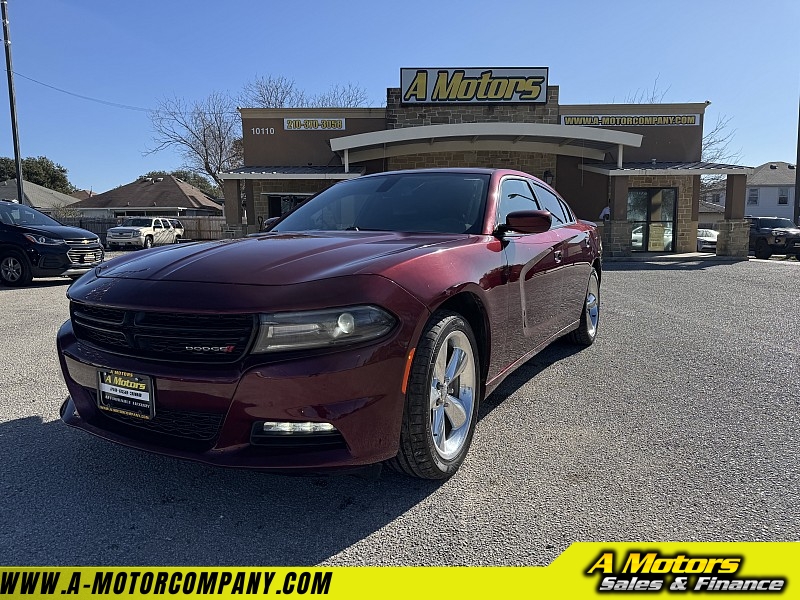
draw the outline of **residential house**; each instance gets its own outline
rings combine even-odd
[[[773,216],[794,219],[796,169],[796,165],[783,162],[770,162],[757,167],[747,179],[745,212],[749,215],[756,216]]]
[[[772,216],[793,219],[795,202],[796,164],[777,161],[762,164],[754,169],[753,173],[748,176],[746,182],[746,195],[745,214],[753,216]],[[725,187],[724,183],[720,186],[712,186],[702,195],[702,200],[708,203],[723,207],[725,206]]]
[[[57,214],[62,211],[68,206],[71,208],[73,204],[77,202],[77,199],[69,195],[23,180],[23,193],[25,197],[22,204],[30,206],[46,214]],[[16,178],[0,182],[0,199],[19,202]]]
[[[222,210],[216,202],[197,188],[176,177],[170,175],[157,178],[142,178],[136,181],[77,202],[72,206],[84,217],[107,218],[120,218],[130,216],[178,216],[182,217],[203,216],[222,216]]]

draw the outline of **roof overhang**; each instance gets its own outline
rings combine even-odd
[[[358,169],[347,172],[341,167],[246,167],[229,172],[222,172],[218,175],[224,180],[244,180],[248,179],[261,180],[344,180],[356,178],[364,174],[364,169]]]
[[[712,175],[750,175],[754,168],[745,166],[698,162],[657,162],[653,163],[623,163],[621,167],[609,164],[592,165],[588,164],[579,165],[579,169],[612,177],[629,176],[652,176],[656,175],[677,176]]]
[[[389,157],[445,151],[495,150],[521,152],[536,152],[574,156],[602,161],[609,150],[625,146],[639,147],[643,138],[640,134],[597,128],[553,124],[500,122],[502,123],[473,123],[430,125],[378,131],[330,139],[331,150],[346,155],[345,164]]]

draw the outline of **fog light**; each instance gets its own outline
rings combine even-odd
[[[285,422],[265,421],[262,426],[262,432],[265,434],[299,434],[328,433],[335,432],[336,428],[331,423],[313,422]]]

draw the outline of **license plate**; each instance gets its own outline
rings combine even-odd
[[[110,370],[98,370],[98,406],[101,410],[147,420],[151,419],[155,416],[154,403],[154,392],[151,377],[133,373],[108,369]]]

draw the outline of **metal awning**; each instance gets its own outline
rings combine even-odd
[[[620,165],[606,164],[585,164],[579,165],[579,169],[608,176],[671,175],[748,175],[753,172],[753,168],[748,166],[701,162],[677,162],[651,161],[649,162],[631,162]]]
[[[241,180],[246,179],[269,180],[311,180],[315,179],[330,180],[343,180],[356,178],[364,174],[365,168],[359,168],[347,171],[341,166],[307,166],[303,167],[293,166],[255,166],[253,167],[245,167],[231,171],[218,173],[222,179]]]
[[[359,162],[390,157],[437,152],[488,150],[493,151],[536,152],[580,157],[596,160],[603,160],[609,150],[617,149],[621,160],[623,146],[640,147],[643,135],[598,128],[554,124],[498,122],[494,123],[470,123],[431,125],[385,130],[334,138],[330,140],[331,149],[343,156],[344,168],[347,173],[350,162]]]

